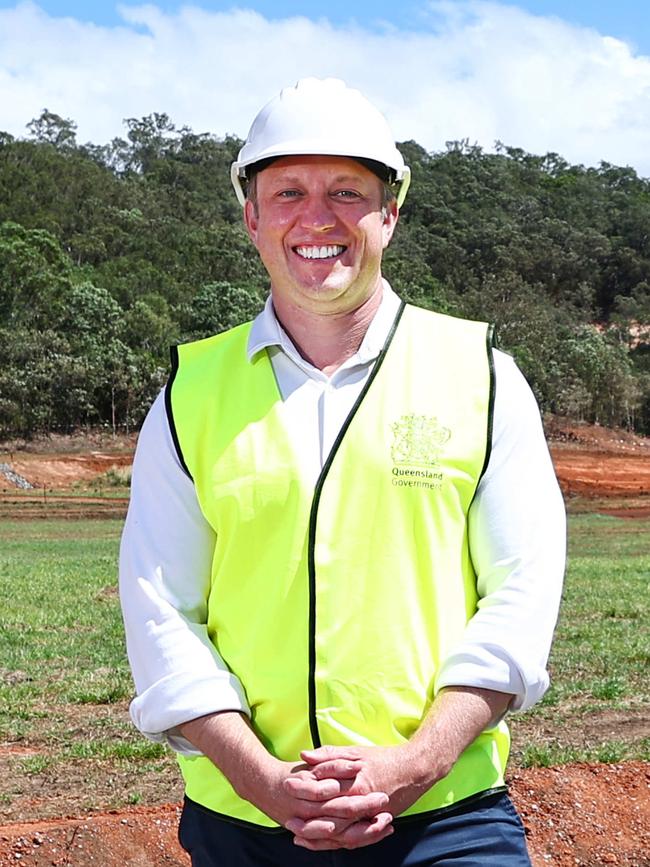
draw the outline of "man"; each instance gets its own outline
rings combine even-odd
[[[382,253],[391,240],[410,177],[383,117],[358,93],[338,81],[308,79],[284,90],[258,114],[231,174],[249,234],[270,276],[271,296],[256,322],[177,350],[168,387],[152,408],[140,436],[121,554],[121,588],[129,653],[138,694],[130,710],[140,731],[177,749],[187,788],[180,838],[196,867],[255,865],[529,865],[523,830],[505,791],[503,776],[508,749],[505,711],[530,707],[548,687],[545,666],[558,607],[564,554],[564,514],[533,397],[510,358],[493,350],[487,326],[403,306],[381,275]]]

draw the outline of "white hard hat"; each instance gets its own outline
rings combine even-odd
[[[242,182],[247,176],[247,168],[263,161],[290,155],[334,155],[369,160],[372,169],[385,168],[385,179],[392,185],[398,186],[396,193],[398,207],[403,203],[410,181],[410,172],[396,146],[390,129],[384,117],[358,90],[349,88],[343,81],[331,78],[325,79],[308,78],[298,81],[295,87],[285,88],[260,111],[253,122],[246,141],[231,168],[231,180],[241,205],[246,201]]]

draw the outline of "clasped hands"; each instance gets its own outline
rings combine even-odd
[[[300,753],[304,764],[291,765],[283,763],[285,775],[280,784],[282,809],[276,800],[274,812],[283,826],[293,833],[295,844],[315,851],[344,848],[350,849],[373,844],[393,833],[393,819],[409,807],[435,782],[411,753],[406,745],[389,747],[340,747],[326,746]]]

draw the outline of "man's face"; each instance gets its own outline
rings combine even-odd
[[[381,286],[381,257],[392,236],[397,218],[397,209],[394,203],[382,215],[382,182],[360,163],[348,158],[324,156],[295,156],[278,159],[257,175],[256,206],[248,200],[244,212],[247,229],[270,276],[274,302],[286,311],[292,307],[326,315],[351,312],[368,300]]]

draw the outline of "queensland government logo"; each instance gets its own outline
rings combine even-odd
[[[451,436],[451,431],[439,423],[437,418],[423,415],[409,414],[403,416],[390,426],[393,433],[393,442],[391,448],[393,485],[400,487],[437,489],[441,486],[443,475],[439,468],[440,454]]]

